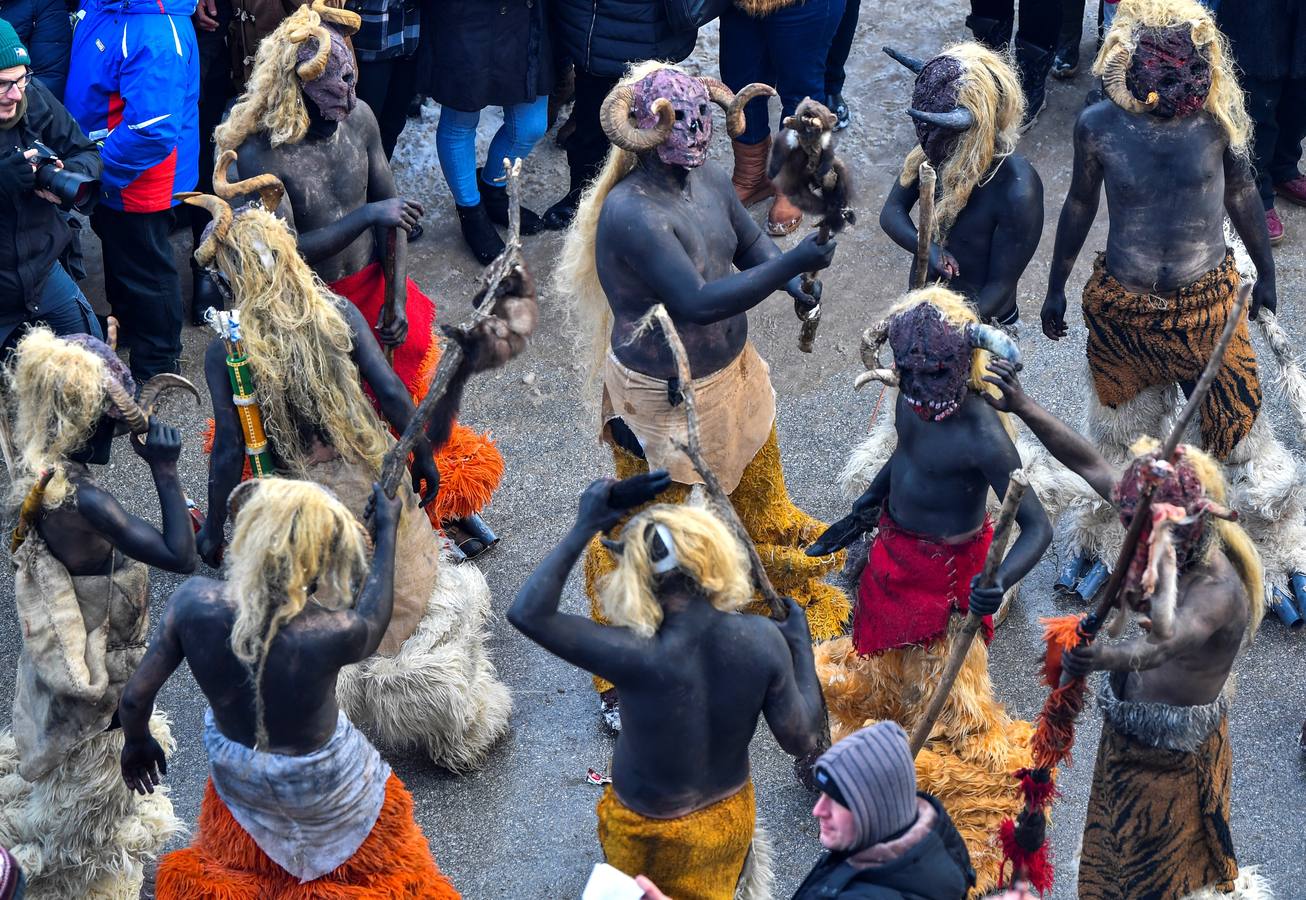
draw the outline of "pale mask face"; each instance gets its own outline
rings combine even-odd
[[[706,88],[699,79],[668,69],[660,69],[640,81],[635,87],[635,100],[633,111],[637,125],[642,128],[650,128],[657,124],[657,118],[652,109],[657,99],[666,99],[671,103],[675,116],[671,133],[656,149],[659,160],[668,165],[689,168],[699,167],[706,162],[712,131],[711,102]]]
[[[326,68],[322,75],[312,81],[300,82],[304,95],[316,108],[323,119],[333,122],[343,121],[356,108],[356,71],[353,56],[343,37],[328,26],[332,36],[331,51]],[[307,40],[301,44],[297,60],[301,64],[315,57],[317,46],[316,40]]]

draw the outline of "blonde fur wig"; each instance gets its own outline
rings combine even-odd
[[[1092,74],[1106,78],[1113,75],[1123,75],[1133,55],[1141,31],[1187,25],[1194,45],[1206,57],[1211,69],[1211,86],[1203,108],[1223,127],[1234,155],[1248,159],[1253,126],[1245,107],[1243,91],[1239,85],[1226,38],[1218,29],[1210,12],[1195,0],[1121,0],[1118,11],[1093,65]]]
[[[633,169],[637,160],[637,155],[612,144],[600,173],[584,190],[573,222],[566,235],[555,279],[555,287],[570,300],[570,308],[576,330],[576,342],[587,364],[586,391],[592,394],[600,381],[604,362],[610,346],[613,317],[597,272],[595,247],[599,220],[604,202],[608,195]],[[633,85],[661,68],[682,69],[658,61],[649,61],[633,65],[618,85]]]
[[[325,607],[339,609],[352,605],[355,587],[367,571],[369,539],[355,516],[326,490],[313,482],[264,477],[244,482],[232,493],[230,502],[234,515],[233,539],[227,557],[228,594],[238,605],[230,640],[233,654],[251,670],[255,696],[257,741],[260,748],[267,743],[261,694],[263,672],[270,646],[280,628],[301,613],[311,598]]]
[[[216,128],[214,135],[218,150],[237,149],[251,135],[266,131],[271,147],[299,143],[308,132],[309,118],[301,88],[302,80],[311,80],[321,75],[326,66],[331,44],[331,27],[344,36],[356,32],[362,20],[357,14],[342,8],[342,3],[318,1],[310,5],[300,6],[260,42],[246,89],[225,121]],[[298,58],[301,45],[308,41],[316,42],[314,57],[301,64]]]
[[[1017,74],[1002,56],[976,43],[968,42],[947,47],[941,54],[957,59],[963,69],[956,102],[974,115],[974,125],[963,133],[939,173],[941,196],[936,202],[932,236],[937,242],[942,240],[966,205],[973,190],[990,180],[1001,162],[1015,150],[1025,109],[1025,100]],[[919,166],[927,159],[919,144],[905,158],[899,181],[904,188],[917,181]]]
[[[1208,524],[1216,533],[1207,554],[1222,550],[1238,574],[1247,594],[1250,616],[1247,636],[1254,635],[1264,615],[1264,574],[1260,555],[1244,529],[1235,522],[1211,516]],[[1220,462],[1194,445],[1182,444],[1184,462],[1191,466],[1209,500],[1222,506],[1227,504],[1228,488]],[[1130,449],[1135,458],[1156,452],[1160,447],[1160,441],[1146,435],[1134,442]]]
[[[297,475],[303,475],[309,448],[304,446],[303,425],[323,434],[334,449],[349,458],[366,461],[376,473],[391,442],[375,410],[360,387],[357,369],[350,362],[354,337],[341,309],[344,301],[330,292],[299,254],[295,241],[284,221],[256,205],[235,215],[223,237],[216,244],[214,264],[228,280],[241,313],[241,329],[254,377],[254,388],[266,431],[277,454]]]
[[[16,406],[14,433],[18,441],[21,471],[12,486],[12,498],[16,503],[26,496],[44,469],[54,473],[44,491],[44,507],[55,508],[68,499],[70,486],[64,467],[65,458],[85,443],[110,405],[104,385],[107,369],[102,359],[79,345],[59,338],[47,327],[32,328],[18,344],[6,374],[10,394]]]
[[[655,577],[649,546],[653,529],[660,524],[669,531],[678,563],[676,569],[697,584],[714,607],[725,612],[737,610],[751,601],[753,594],[746,553],[733,534],[715,515],[704,509],[692,506],[660,504],[649,508],[632,519],[624,528],[622,534],[623,549],[618,558],[617,568],[603,579],[599,589],[605,617],[615,625],[629,628],[643,637],[652,637],[662,622],[663,610],[655,595]]]

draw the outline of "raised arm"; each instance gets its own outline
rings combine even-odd
[[[125,687],[119,703],[119,718],[124,732],[124,745],[121,756],[121,772],[128,789],[141,794],[151,793],[166,773],[166,758],[162,749],[149,733],[148,724],[158,692],[184,659],[184,652],[179,633],[179,623],[183,614],[180,610],[197,590],[201,579],[189,579],[169,599],[160,622],[140,663]]]
[[[362,661],[376,652],[390,623],[393,610],[393,584],[396,535],[402,512],[402,502],[399,498],[389,499],[379,484],[374,484],[370,505],[372,513],[368,518],[372,526],[373,553],[369,571],[360,588],[353,608],[340,614],[348,621],[341,640],[332,639],[328,652],[335,663],[342,666]]]
[[[1234,229],[1244,244],[1257,272],[1249,317],[1254,320],[1262,307],[1274,312],[1277,308],[1276,273],[1263,206],[1255,186],[1250,161],[1226,149],[1224,156],[1225,190],[1224,206]]]
[[[1048,288],[1041,314],[1043,331],[1051,340],[1058,340],[1067,333],[1064,319],[1066,307],[1065,286],[1098,211],[1103,174],[1095,146],[1094,130],[1089,123],[1098,107],[1094,106],[1081,111],[1074,130],[1074,152],[1071,185],[1060,215],[1049,274]]]
[[[79,484],[75,501],[78,512],[107,540],[125,555],[166,571],[190,574],[197,565],[195,537],[177,470],[182,437],[177,429],[162,425],[157,418],[151,418],[146,442],[142,444],[135,436],[130,438],[133,448],[150,466],[162,513],[162,531],[156,529],[148,522],[126,511],[111,494],[91,483]]]
[[[1056,459],[1081,478],[1106,501],[1113,502],[1112,494],[1120,474],[1101,455],[1089,441],[1043,408],[1023,391],[1014,366],[1006,360],[994,358],[989,363],[989,374],[984,380],[1000,389],[1000,395],[996,397],[986,393],[985,399],[998,410],[1008,412],[1020,418]]]
[[[224,543],[229,496],[241,480],[245,458],[244,436],[233,401],[231,384],[227,371],[225,347],[216,339],[210,343],[204,358],[205,375],[214,415],[214,438],[209,460],[208,489],[208,505],[205,523],[197,537],[197,549],[204,562],[214,568],[219,567]]]
[[[1003,308],[1008,299],[1014,297],[1020,279],[1038,247],[1044,223],[1044,203],[1042,182],[1034,168],[1021,159],[1021,166],[1012,168],[1015,172],[1011,192],[999,215],[991,245],[988,276],[976,299],[979,313],[984,320],[992,320]]]
[[[628,629],[598,624],[586,616],[563,614],[558,609],[563,588],[571,571],[595,534],[611,529],[635,507],[648,502],[671,486],[670,476],[662,469],[618,482],[608,478],[596,481],[584,492],[575,524],[528,578],[506,614],[509,622],[526,636],[562,659],[617,683],[649,673],[654,660],[652,644]]]
[[[815,670],[811,636],[805,612],[792,598],[784,598],[789,614],[783,622],[761,622],[769,630],[772,624],[784,642],[784,649],[776,648],[777,670],[767,690],[763,710],[768,726],[783,750],[796,757],[805,756],[817,748],[825,730],[825,707],[820,683]]]

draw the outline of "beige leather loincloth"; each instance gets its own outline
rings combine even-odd
[[[749,341],[736,359],[718,372],[693,381],[703,456],[728,495],[735,490],[746,468],[771,434],[776,412],[775,393],[769,378],[769,367]],[[613,418],[621,418],[638,439],[651,469],[665,468],[677,483],[692,485],[703,483],[688,457],[676,447],[687,442],[688,428],[684,405],[670,406],[666,381],[630,370],[609,353],[605,362],[600,438],[611,441],[608,425]]]

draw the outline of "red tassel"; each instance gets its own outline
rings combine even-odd
[[[1014,777],[1019,781],[1025,800],[1026,809],[1044,809],[1056,798],[1060,796],[1055,783],[1048,770],[1022,769],[1015,773]]]
[[[999,876],[1000,881],[1007,882],[1006,869],[1008,863],[1012,865],[1011,879],[1024,878],[1041,895],[1050,890],[1053,882],[1053,869],[1050,859],[1047,844],[1043,842],[1037,850],[1029,852],[1022,848],[1016,840],[1016,826],[1013,820],[1009,818],[1004,820],[999,829],[999,841],[1003,855],[1003,861]]]

